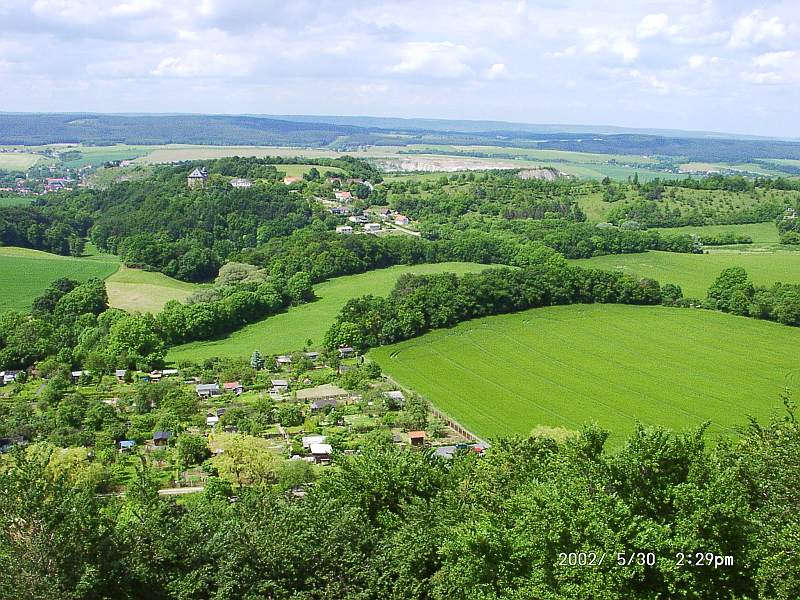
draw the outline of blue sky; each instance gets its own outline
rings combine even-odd
[[[800,138],[800,3],[708,0],[520,1],[516,2],[335,0],[295,1],[245,0],[1,0],[0,5],[0,111],[174,112],[356,115],[507,120],[540,123],[571,123],[711,130]]]

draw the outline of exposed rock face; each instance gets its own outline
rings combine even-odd
[[[522,179],[540,179],[548,181],[553,181],[563,174],[560,173],[555,169],[551,167],[544,167],[546,168],[529,169],[523,170],[518,173],[518,177]]]

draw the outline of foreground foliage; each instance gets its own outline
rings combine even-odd
[[[799,531],[800,429],[791,411],[763,427],[752,423],[737,443],[708,448],[701,429],[675,435],[656,428],[638,428],[616,454],[603,451],[607,433],[592,426],[562,443],[539,437],[500,440],[483,458],[463,453],[448,463],[376,441],[357,456],[340,458],[341,469],[326,473],[302,499],[265,484],[239,489],[234,503],[223,485],[210,484],[204,493],[176,501],[159,496],[145,466],[124,497],[98,497],[81,471],[53,468],[60,450],[37,446],[12,454],[0,467],[0,577],[0,596],[38,598],[401,598],[548,599],[623,598],[792,599],[800,595],[800,568],[794,552]],[[717,567],[677,565],[676,554],[699,551],[732,557],[732,565]],[[572,552],[605,553],[602,565],[562,566],[559,554]],[[628,556],[635,552],[653,552],[655,564],[618,566],[618,553]]]

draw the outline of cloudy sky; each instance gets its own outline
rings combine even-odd
[[[743,0],[526,0],[514,1],[424,0],[0,0],[0,111],[202,112],[209,113],[327,114],[512,120],[537,123],[599,124],[708,130],[800,137],[800,3],[796,0],[754,2]]]

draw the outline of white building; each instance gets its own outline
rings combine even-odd
[[[336,232],[340,234],[352,234],[354,229],[350,226],[346,225],[341,225],[343,226],[337,226],[336,228]]]

